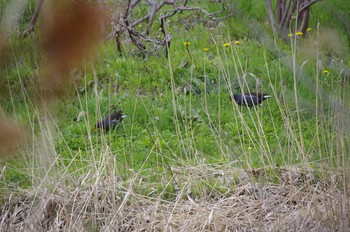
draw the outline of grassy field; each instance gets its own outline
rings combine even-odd
[[[104,41],[99,44],[95,58],[70,72],[76,83],[68,95],[51,102],[46,111],[36,102],[34,85],[43,74],[44,57],[37,42],[41,36],[37,30],[27,38],[11,37],[5,51],[6,60],[0,64],[1,114],[27,126],[29,140],[14,157],[0,160],[1,213],[0,218],[0,230],[85,231],[265,231],[347,231],[350,227],[349,190],[350,120],[350,84],[349,27],[344,13],[350,11],[345,0],[331,2],[323,1],[314,5],[310,25],[311,30],[306,38],[293,35],[287,43],[273,36],[266,19],[265,2],[239,1],[231,5],[226,1],[228,12],[234,15],[209,26],[203,22],[192,25],[194,15],[185,13],[168,21],[168,30],[174,35],[168,58],[162,49],[159,54],[144,57],[126,38],[124,42],[125,56],[118,54],[114,40]],[[257,91],[269,93],[272,97],[256,108],[238,107],[229,97],[241,91]],[[107,134],[93,131],[94,124],[115,109],[122,109],[128,118]],[[217,11],[221,4],[203,1],[198,4],[209,11]],[[18,32],[23,29],[33,10],[33,5],[18,25]]]

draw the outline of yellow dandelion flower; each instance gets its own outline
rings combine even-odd
[[[183,43],[185,46],[189,46],[190,44],[191,43],[187,41]]]
[[[303,32],[299,31],[295,33],[297,36],[302,36],[303,34]]]
[[[224,46],[225,47],[229,47],[230,45],[230,43],[224,43],[223,47]]]
[[[312,30],[312,28],[307,28],[306,31],[308,31],[308,32]]]
[[[240,45],[240,41],[236,40],[234,43],[237,45]]]
[[[252,150],[253,148],[249,146],[248,149],[248,150]]]
[[[208,52],[210,50],[207,48],[203,48],[204,53],[205,52]]]
[[[292,37],[294,35],[290,33],[289,32],[288,37]]]
[[[323,74],[328,74],[329,72],[329,70],[325,70],[327,69],[323,70]]]

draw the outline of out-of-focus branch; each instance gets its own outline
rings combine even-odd
[[[274,34],[276,34],[277,29],[276,27],[276,23],[273,11],[272,6],[271,0],[266,0],[267,11],[268,13],[270,24]]]
[[[217,18],[214,16],[218,14],[223,12],[221,11],[223,10],[216,12],[210,13],[207,11],[199,7],[191,7],[179,6],[166,15],[160,17],[165,19],[171,17],[177,13],[177,12],[186,11],[198,11],[202,13],[203,13],[204,17],[206,17],[210,19],[210,20],[214,20],[214,21],[218,20],[222,20],[224,18],[229,17],[234,15],[232,14],[230,14],[224,17],[218,18]]]
[[[266,0],[266,6],[268,14],[271,27],[274,33],[279,32],[284,40],[287,40],[289,31],[295,31],[297,27],[299,31],[303,32],[304,37],[306,35],[309,22],[310,14],[310,7],[317,2],[322,0],[277,0],[276,5],[276,9],[273,9],[272,5],[271,0]],[[295,21],[292,20],[295,19]]]
[[[280,23],[280,25],[282,28],[285,23],[289,14],[288,15],[291,5],[291,0],[288,0],[283,10],[282,15],[283,13]]]
[[[150,4],[151,8],[152,8],[150,14],[149,12],[149,16],[148,23],[146,29],[146,35],[149,35],[153,22],[155,15],[157,11],[157,4],[154,2],[150,0],[148,0],[146,1]]]
[[[301,13],[305,10],[307,9],[314,4],[322,0],[313,0],[311,1],[307,1],[302,4],[301,5],[299,11],[299,13]]]
[[[131,0],[128,0],[125,11],[122,13],[120,15],[118,21],[120,22],[116,25],[116,29],[114,31],[115,38],[117,46],[117,49],[120,54],[123,54],[123,51],[121,42],[121,38],[123,31],[123,27],[121,23],[121,22],[125,23],[128,16],[133,8],[131,7],[135,7],[139,0],[135,0],[135,1],[131,3]]]
[[[38,0],[35,10],[35,11],[26,29],[24,30],[23,35],[25,37],[31,32],[34,30],[35,23],[36,23],[44,0]]]
[[[131,24],[131,27],[133,27],[147,20],[149,20],[149,19],[152,15],[153,14],[157,13],[164,5],[169,4],[173,4],[171,0],[171,2],[169,1],[164,1],[162,2],[157,4],[154,10],[138,20]]]
[[[156,50],[161,46],[165,47],[166,55],[168,54],[172,36],[166,32],[165,23],[167,19],[175,15],[176,13],[186,11],[197,11],[203,13],[203,18],[207,18],[215,22],[229,16],[225,16],[220,18],[214,17],[218,14],[223,12],[224,8],[219,12],[209,12],[199,7],[192,6],[188,6],[189,1],[185,0],[165,0],[161,1],[149,0],[144,1],[136,0],[133,1],[129,0],[127,4],[125,4],[125,9],[118,19],[115,22],[114,33],[117,44],[118,51],[122,54],[121,36],[126,33],[131,41],[142,53],[146,53],[146,47],[144,43],[152,44]],[[143,4],[143,8],[148,7],[146,15],[141,16],[138,18],[134,16],[133,11],[137,6],[137,5]],[[163,39],[159,36],[151,36],[153,25],[157,18],[160,23],[160,30],[163,35]],[[161,12],[164,6],[169,5],[172,9],[168,10],[165,12]],[[146,27],[139,27],[139,25],[143,24],[146,23]],[[156,15],[160,13],[160,17]]]

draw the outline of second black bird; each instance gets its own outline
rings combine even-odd
[[[260,104],[267,99],[271,97],[270,95],[262,93],[251,92],[251,93],[238,94],[234,94],[231,98],[231,100],[233,100],[240,106],[245,106],[252,107]]]
[[[101,129],[105,132],[108,132],[110,128],[111,129],[115,128],[119,122],[120,123],[126,116],[121,110],[116,112],[115,112],[107,116],[101,121],[95,124],[94,129],[96,133],[97,129]]]

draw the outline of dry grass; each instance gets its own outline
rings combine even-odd
[[[260,170],[259,176],[253,177],[240,170],[231,170],[208,167],[208,174],[222,173],[216,177],[228,189],[227,194],[210,194],[198,199],[193,199],[189,186],[196,183],[206,177],[199,171],[203,168],[187,167],[177,171],[181,172],[184,186],[178,190],[173,201],[138,194],[133,190],[142,186],[141,182],[136,181],[136,176],[125,190],[116,176],[104,176],[99,182],[89,181],[88,176],[80,180],[76,187],[70,186],[58,186],[54,192],[42,187],[21,193],[14,193],[8,194],[2,205],[0,221],[0,231],[144,231],[240,231],[244,230],[253,231],[349,231],[350,216],[349,203],[349,190],[341,190],[345,183],[343,177],[334,173],[318,181],[314,178],[312,173],[307,173],[295,168],[278,170],[279,184],[268,181],[264,171]],[[233,184],[233,174],[239,177],[239,185]]]

